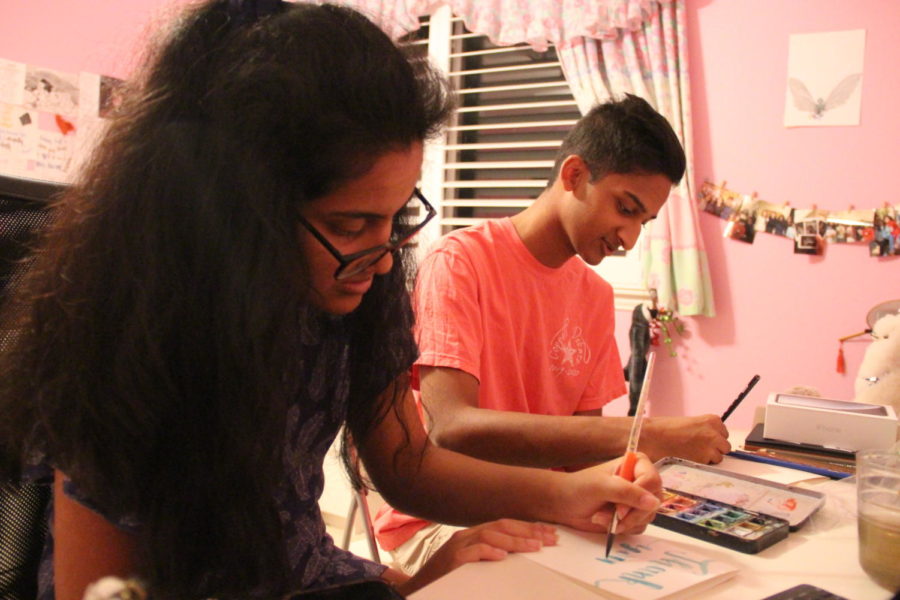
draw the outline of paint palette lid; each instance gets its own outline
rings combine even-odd
[[[728,471],[678,458],[668,457],[655,463],[665,488],[691,494],[787,520],[792,531],[805,523],[811,515],[825,504],[825,496],[822,492],[768,481],[760,478]]]

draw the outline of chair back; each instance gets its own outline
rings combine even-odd
[[[25,483],[17,486],[6,486],[0,489],[0,597],[4,600],[34,600],[37,596],[38,569],[47,532],[47,524],[46,511],[52,490],[50,485]]]
[[[17,484],[0,481],[0,600],[32,600],[37,597],[38,570],[47,533],[47,509],[52,493],[51,485],[25,482]],[[19,280],[32,242],[49,217],[47,208],[48,200],[61,189],[58,185],[0,176],[0,304],[4,301]],[[8,339],[0,331],[0,352],[7,345]]]

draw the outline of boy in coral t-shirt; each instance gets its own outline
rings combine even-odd
[[[415,287],[416,335],[421,354],[416,362],[421,388],[418,396],[432,440],[438,445],[493,462],[534,467],[572,469],[623,454],[631,424],[629,417],[600,417],[604,405],[627,392],[614,335],[614,300],[612,287],[590,268],[621,247],[632,249],[644,224],[655,217],[684,173],[685,156],[669,124],[644,101],[630,95],[623,100],[601,104],[580,120],[562,143],[549,185],[532,205],[512,218],[492,221],[446,235],[421,263]],[[653,459],[674,455],[705,463],[719,462],[730,449],[724,424],[714,414],[695,417],[663,417],[646,420],[641,449]],[[405,572],[412,573],[459,528],[423,521],[386,507],[375,520],[379,542]]]

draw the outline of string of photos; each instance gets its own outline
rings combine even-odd
[[[883,207],[872,209],[856,209],[852,206],[843,211],[829,211],[816,208],[792,208],[788,203],[776,204],[759,199],[756,194],[742,194],[728,189],[725,181],[720,185],[707,181],[701,187],[698,202],[700,209],[728,221],[723,236],[752,244],[756,234],[760,232],[781,236],[792,240],[795,254],[822,255],[827,244],[858,244],[866,247],[870,257],[880,257],[900,255],[900,224],[898,218],[900,207],[885,203]]]

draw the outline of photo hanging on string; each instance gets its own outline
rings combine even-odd
[[[830,212],[825,221],[825,231],[824,238],[826,243],[868,243],[874,239],[874,210],[851,210]]]
[[[723,186],[718,186],[708,182],[702,185],[699,204],[701,210],[727,220],[738,210],[743,201],[742,195],[729,190]]]
[[[788,237],[788,229],[790,225],[792,209],[787,205],[779,205],[757,199],[756,206],[757,215],[754,229],[758,232],[763,232],[784,237]]]
[[[823,235],[825,228],[825,222],[824,218],[814,217],[796,221],[795,225],[794,254],[818,255],[822,254],[823,246]]]
[[[755,227],[756,223],[756,216],[757,212],[756,207],[757,201],[753,197],[744,195],[739,202],[733,204],[734,209],[729,216],[729,222],[726,226],[723,235],[726,237],[752,244],[754,240],[756,231]]]
[[[898,222],[898,211],[896,207],[888,205],[875,210],[873,220],[874,239],[869,244],[870,255],[874,257],[883,257],[900,255],[900,222]]]

